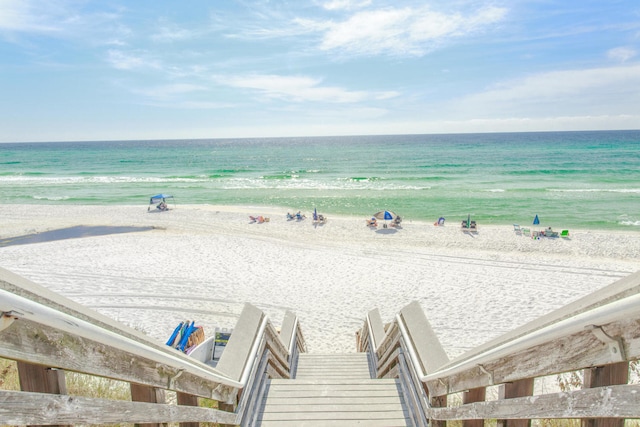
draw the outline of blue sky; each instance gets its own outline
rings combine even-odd
[[[248,137],[614,129],[640,129],[640,5],[639,1],[513,0],[376,1],[372,0],[256,1],[76,0],[0,0],[0,142]]]

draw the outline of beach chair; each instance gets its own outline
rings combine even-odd
[[[522,231],[521,227],[517,224],[513,224],[514,228],[514,231],[516,235],[522,235]]]
[[[470,222],[469,231],[473,232],[477,232],[477,226],[476,221],[472,221]]]
[[[569,238],[569,230],[562,230],[560,234],[560,237],[565,238]]]

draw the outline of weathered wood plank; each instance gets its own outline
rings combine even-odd
[[[303,363],[302,365],[298,365],[298,369],[301,369],[305,371],[344,371],[348,371],[352,369],[361,369],[368,370],[367,368],[368,366],[365,359],[364,363],[359,361],[356,363],[352,362],[338,363],[332,363],[328,362],[317,365],[313,365],[307,362]]]
[[[486,395],[486,388],[478,388],[474,389],[468,390],[463,393],[463,404],[466,404],[485,401]],[[484,420],[463,420],[463,427],[483,427],[484,423]]]
[[[430,409],[429,417],[436,420],[451,420],[504,418],[517,419],[558,418],[558,419],[577,418],[640,418],[640,385],[618,385],[605,387],[541,395],[474,403],[453,407]]]
[[[367,360],[367,353],[358,352],[360,353],[346,353],[342,354],[338,353],[333,354],[331,353],[326,354],[312,353],[301,353],[299,356],[301,361],[304,360],[361,360]]]
[[[401,410],[380,412],[362,411],[363,412],[340,411],[338,407],[336,411],[306,412],[301,412],[263,413],[260,418],[265,421],[269,421],[273,420],[284,421],[294,420],[298,421],[313,420],[358,420],[362,421],[377,420],[406,420],[407,414]]]
[[[431,395],[435,396],[458,392],[468,389],[515,381],[526,378],[550,375],[609,364],[617,361],[612,355],[609,347],[587,329],[575,334],[541,343],[526,350],[488,361],[482,365],[476,365],[458,374],[442,375],[437,378],[426,382]],[[609,336],[618,337],[623,343],[626,360],[634,360],[640,358],[640,323],[637,318],[628,318],[601,326]]]
[[[529,396],[533,395],[534,383],[534,378],[527,378],[511,383],[502,384],[499,394],[499,399],[508,399]],[[497,427],[531,427],[531,419],[510,419],[497,419]]]
[[[302,379],[325,378],[345,378],[343,377],[362,379],[366,378],[370,378],[370,373],[362,371],[361,372],[347,371],[343,372],[329,371],[325,373],[319,372],[315,372],[296,374],[296,379]]]
[[[287,348],[288,352],[294,350],[290,346],[293,337],[296,332],[297,318],[295,314],[288,310],[285,313],[279,336],[283,345]]]
[[[304,402],[300,403],[285,405],[282,404],[278,405],[271,404],[265,407],[263,413],[282,413],[319,412],[339,413],[350,412],[373,412],[371,413],[388,412],[402,410],[401,405],[397,402],[374,403],[368,402],[363,403],[361,402],[357,403],[345,402],[333,403],[321,402],[307,403]]]
[[[347,397],[354,396],[354,390],[337,390],[315,389],[305,391],[305,397],[322,397],[326,396],[333,397]],[[360,393],[356,390],[357,397],[380,397],[397,396],[399,391],[388,388],[386,389],[382,389],[370,390],[365,393]],[[289,390],[285,390],[279,391],[271,389],[269,391],[269,397],[273,398],[277,397],[284,398],[300,397],[299,391]],[[330,395],[327,395],[330,391]]]
[[[400,315],[405,324],[413,346],[421,363],[423,372],[427,374],[434,372],[439,368],[449,362],[449,359],[437,336],[428,321],[422,308],[418,302],[414,301],[405,307],[400,311]]]
[[[178,392],[177,394],[176,392],[177,404],[180,405],[198,407],[199,405],[199,400],[197,396],[187,394]],[[187,422],[180,423],[180,427],[199,427],[199,423]]]
[[[249,357],[252,345],[258,333],[259,328],[264,316],[263,312],[256,307],[250,304],[245,304],[237,323],[217,366],[217,370],[225,374],[236,381],[240,380]]]
[[[629,362],[620,362],[620,363],[593,368],[585,370],[584,375],[584,388],[592,388],[613,385],[627,384],[629,379]],[[581,423],[583,427],[624,427],[625,419],[606,418],[590,419],[583,419]]]
[[[386,387],[391,384],[395,385],[398,381],[394,379],[378,379],[374,381],[370,379],[356,379],[335,378],[331,379],[297,379],[293,380],[277,379],[271,379],[270,384],[275,387],[282,389],[289,388],[287,387],[296,388],[311,387],[319,385],[322,386],[329,386],[333,385],[340,386],[349,386],[351,385],[376,388],[377,387]]]
[[[50,368],[44,366],[31,364],[26,362],[18,361],[17,366],[20,387],[21,391],[57,394],[67,394],[66,381],[64,371]],[[64,425],[55,425],[61,427]]]
[[[175,367],[159,365],[156,360],[126,351],[109,345],[66,333],[48,326],[22,319],[18,319],[0,334],[3,343],[0,347],[0,357],[89,374],[161,388],[166,388],[223,401],[235,395],[235,389],[212,381],[213,375],[208,377],[181,370],[176,363]],[[212,368],[201,365],[206,369]]]
[[[0,391],[0,425],[10,425],[101,424],[136,423],[212,422],[236,424],[235,415],[214,409],[139,402],[117,401],[74,396],[8,391]]]
[[[398,390],[391,387],[382,387],[368,388],[364,385],[360,385],[356,386],[337,386],[324,387],[320,386],[292,388],[281,389],[280,387],[274,388],[270,388],[269,393],[269,398],[273,399],[282,398],[289,398],[294,393],[298,393],[298,396],[303,397],[317,396],[316,390],[324,396],[338,396],[342,394],[349,396],[364,396],[362,397],[370,396],[374,393],[381,395],[391,396],[398,395]]]
[[[18,374],[20,385],[22,391],[37,392],[59,394],[66,394],[67,392],[64,371],[50,368],[40,365],[36,365],[29,363],[18,361],[17,366]]]
[[[291,420],[287,421],[283,420],[277,420],[273,421],[265,420],[258,423],[262,427],[360,427],[364,426],[371,427],[404,427],[409,425],[406,420],[360,420],[356,419],[352,420],[344,420]]]
[[[135,402],[160,403],[165,404],[165,395],[164,390],[153,387],[142,385],[130,383],[131,396],[131,400]],[[138,427],[161,427],[161,423],[148,423],[140,424],[136,423],[135,426]]]
[[[629,296],[635,295],[640,293],[640,270],[597,291],[530,322],[522,326],[500,336],[463,354],[450,362],[450,364],[457,363],[470,359],[491,349],[498,347],[503,344],[536,331],[565,319],[568,319],[577,315],[602,306]],[[446,365],[441,368],[446,368]]]
[[[368,312],[367,316],[373,337],[373,341],[372,346],[374,351],[376,351],[378,346],[384,341],[386,334],[380,313],[378,307]]]
[[[331,396],[311,397],[267,397],[265,401],[269,406],[297,406],[302,407],[306,405],[329,405],[338,406],[346,403],[354,405],[386,405],[384,404],[400,405],[404,402],[398,395],[390,396],[377,397],[367,396],[335,397]]]
[[[25,298],[53,309],[69,315],[125,337],[135,340],[155,349],[162,352],[172,353],[171,348],[151,338],[145,334],[116,321],[109,317],[90,309],[27,279],[10,271],[0,267],[0,289]]]

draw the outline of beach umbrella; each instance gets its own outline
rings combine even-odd
[[[466,225],[469,230],[470,226],[470,214],[468,214],[467,223],[467,225]]]
[[[397,218],[397,214],[391,211],[383,210],[385,211],[376,212],[378,213],[374,214],[374,218],[385,220],[384,228],[388,227],[387,226],[386,221],[391,220],[393,220]]]
[[[539,225],[540,223],[538,215],[536,214],[534,219],[533,221],[533,225]]]
[[[398,215],[393,212],[389,211],[385,210],[386,211],[381,211],[374,214],[374,217],[378,219],[387,220],[392,220],[396,218],[397,216]]]
[[[318,220],[317,209],[318,208],[314,208],[313,219],[317,221]]]

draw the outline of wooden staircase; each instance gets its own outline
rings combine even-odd
[[[300,353],[295,379],[271,379],[258,417],[258,426],[298,426],[302,427],[331,426],[411,426],[400,390],[400,386],[396,379],[371,379],[366,353],[334,354],[314,354]]]

